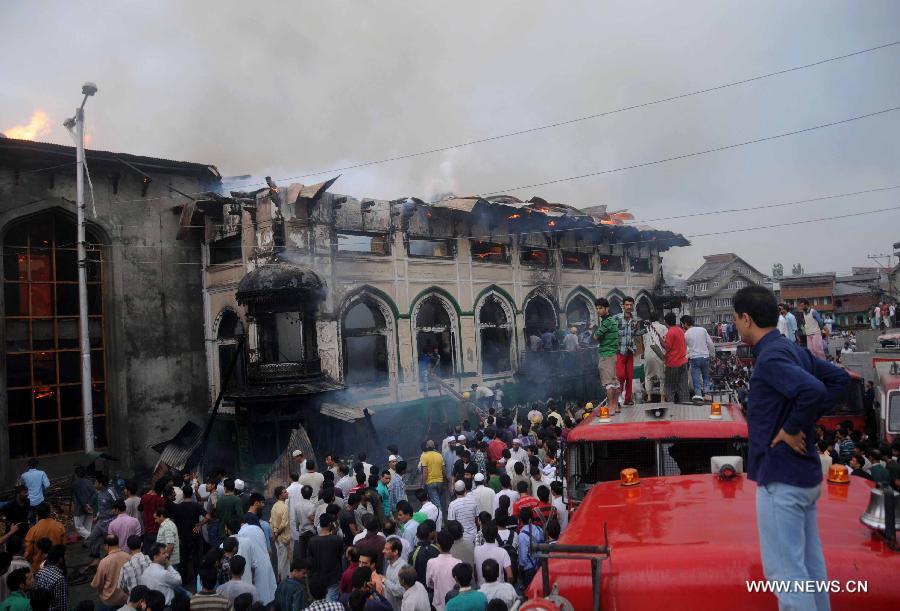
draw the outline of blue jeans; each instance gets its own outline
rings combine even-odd
[[[695,396],[702,396],[711,388],[709,365],[709,357],[696,357],[689,360],[691,377],[693,390]]]
[[[428,500],[434,504],[442,513],[443,509],[443,501],[444,483],[433,483],[431,484],[426,484],[426,491]]]
[[[334,602],[339,600],[340,593],[339,588],[340,583],[336,583],[328,586],[326,597],[326,601]]]
[[[764,576],[769,580],[803,581],[807,580],[822,581],[827,580],[825,563],[817,527],[816,503],[821,493],[821,485],[811,488],[803,488],[781,483],[772,483],[765,486],[758,486],[756,502],[759,539]],[[777,594],[780,608],[787,608],[800,611],[805,610],[826,611],[830,609],[828,592],[814,593],[781,592]]]

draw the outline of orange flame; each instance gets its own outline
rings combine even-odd
[[[552,220],[548,222],[548,226],[550,227],[554,227],[556,226],[556,222]]]
[[[521,214],[515,213],[517,214],[513,214],[508,217],[508,220],[513,220],[521,218]]]
[[[45,111],[38,109],[32,115],[28,123],[24,125],[17,125],[3,132],[7,137],[17,139],[31,140],[48,135],[51,130],[51,122],[49,117]]]

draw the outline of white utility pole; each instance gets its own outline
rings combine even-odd
[[[82,88],[84,98],[73,119],[68,120],[63,124],[70,129],[74,126],[76,145],[76,191],[77,225],[78,280],[79,296],[79,319],[81,362],[81,378],[84,449],[85,453],[94,452],[94,436],[91,373],[91,362],[88,317],[87,282],[87,262],[85,220],[84,181],[84,107],[89,96],[93,96],[97,91],[97,86],[92,83],[85,83]]]

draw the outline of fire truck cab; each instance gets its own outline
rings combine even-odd
[[[880,404],[880,408],[877,412],[878,437],[889,443],[900,437],[900,350],[878,351],[873,359],[877,379],[876,398]]]
[[[640,477],[687,475],[708,472],[711,456],[739,456],[746,460],[748,431],[746,421],[739,405],[721,405],[721,418],[710,419],[710,405],[670,403],[656,403],[626,407],[605,421],[600,415],[600,409],[596,409],[568,434],[565,466],[569,499],[577,504],[595,484],[619,479],[622,468],[635,468]]]

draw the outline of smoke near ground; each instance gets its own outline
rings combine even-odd
[[[61,122],[73,113],[82,81],[96,80],[101,92],[88,105],[88,131],[92,147],[216,164],[225,175],[288,177],[441,146],[691,91],[896,40],[900,4],[886,0],[861,3],[823,2],[693,2],[688,4],[648,2],[459,2],[443,5],[409,2],[271,3],[211,2],[70,2],[12,3],[3,8],[5,69],[0,98],[0,130],[28,125],[37,110],[45,112],[53,126],[45,140],[69,143]],[[900,51],[897,47],[747,85],[543,132],[345,172],[335,187],[336,192],[379,198],[477,193],[657,159],[824,123],[900,104]],[[600,204],[631,209],[639,220],[678,213],[765,204],[895,184],[900,112],[808,134],[658,166],[515,192],[585,206]],[[688,274],[706,253],[735,251],[766,273],[774,262],[801,263],[807,271],[842,270],[867,263],[866,254],[891,248],[900,214],[895,212],[823,224],[705,238],[665,256],[667,272]],[[754,226],[895,206],[896,194],[889,192],[777,210],[656,223],[685,234]]]

